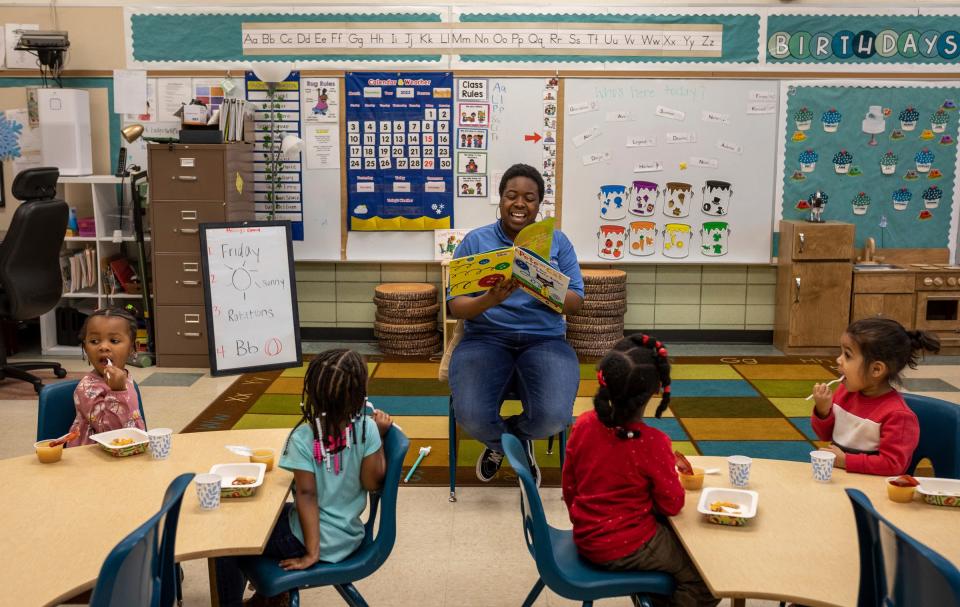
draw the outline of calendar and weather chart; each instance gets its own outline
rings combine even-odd
[[[346,77],[347,172],[349,229],[357,231],[411,231],[447,229],[453,227],[453,148],[452,133],[453,109],[453,78],[451,72],[347,72]]]

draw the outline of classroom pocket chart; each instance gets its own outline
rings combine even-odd
[[[346,74],[347,177],[349,229],[356,231],[403,231],[447,229],[452,227],[454,184],[453,176],[454,158],[451,139],[453,114],[452,73],[351,72]]]

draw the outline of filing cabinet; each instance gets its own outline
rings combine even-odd
[[[148,146],[153,254],[154,303],[157,365],[168,367],[209,367],[209,359],[203,289],[204,281],[201,271],[199,227],[200,223],[255,220],[253,158],[253,145],[244,143],[198,145],[152,144]]]

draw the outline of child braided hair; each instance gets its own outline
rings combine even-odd
[[[618,429],[618,434],[630,438],[632,433],[628,433],[622,428],[641,413],[651,397],[662,389],[663,395],[655,414],[659,419],[670,403],[670,367],[666,347],[660,342],[645,334],[635,334],[621,340],[597,364],[599,389],[594,398],[594,408],[600,421],[606,426]]]
[[[301,399],[302,416],[293,430],[305,423],[310,424],[314,437],[314,456],[318,462],[325,462],[328,469],[332,466],[329,460],[352,443],[357,444],[356,425],[360,421],[361,431],[361,443],[366,441],[366,425],[363,421],[366,403],[367,367],[361,357],[354,351],[347,349],[330,349],[316,356],[310,363],[306,372]],[[333,462],[339,472],[339,458]]]

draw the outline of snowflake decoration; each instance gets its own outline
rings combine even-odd
[[[19,145],[19,138],[23,125],[15,121],[7,119],[4,114],[0,111],[0,161],[21,157],[21,153]]]
[[[444,207],[444,204],[440,203],[435,203],[431,205],[431,207],[435,212],[437,215],[441,215],[443,211]]]

